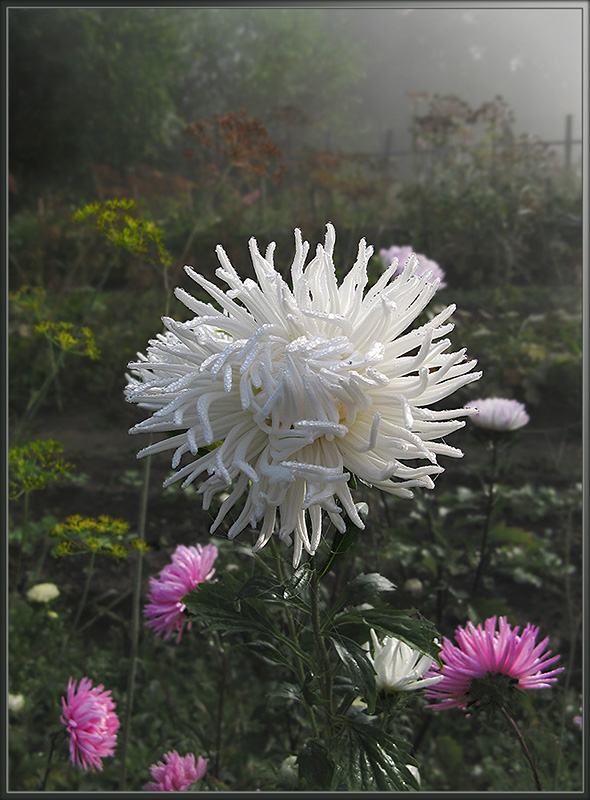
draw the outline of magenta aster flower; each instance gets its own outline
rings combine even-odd
[[[455,634],[458,646],[453,645],[445,636],[440,656],[443,663],[442,670],[443,680],[431,688],[425,689],[425,695],[439,702],[427,707],[440,710],[456,707],[465,709],[474,698],[470,694],[474,680],[502,674],[511,679],[511,683],[521,689],[537,689],[549,687],[563,667],[543,672],[559,659],[559,655],[550,656],[551,651],[544,652],[548,642],[548,636],[537,645],[535,644],[539,629],[528,623],[520,636],[518,626],[512,630],[505,617],[499,617],[499,630],[496,630],[497,617],[493,616],[485,621],[483,630],[480,624],[476,627],[469,621],[464,628],[458,627]],[[426,679],[441,673],[436,663],[425,676]]]
[[[86,677],[81,680],[77,690],[76,683],[70,676],[67,693],[67,702],[62,696],[63,715],[59,719],[67,728],[70,735],[70,751],[72,764],[77,764],[85,770],[102,770],[102,758],[114,755],[117,739],[116,731],[119,727],[119,720],[114,710],[116,706],[112,700],[110,691],[104,691],[102,685],[93,688],[91,680]]]
[[[186,547],[180,544],[172,556],[172,563],[165,566],[160,572],[158,578],[150,577],[150,590],[147,597],[150,602],[144,609],[144,614],[149,618],[145,624],[154,629],[157,635],[162,634],[166,640],[173,632],[178,632],[176,642],[180,641],[185,622],[190,630],[192,623],[186,619],[185,606],[181,601],[184,596],[200,583],[211,578],[214,573],[213,564],[218,554],[218,549],[210,544],[203,547],[198,543],[196,546]]]
[[[386,268],[393,263],[394,259],[398,259],[398,264],[395,275],[402,273],[405,265],[410,257],[414,252],[411,246],[398,246],[394,245],[387,249],[380,249],[379,254]],[[432,273],[432,281],[439,279],[438,289],[446,287],[444,270],[440,267],[438,263],[429,259],[425,255],[415,253],[418,262],[415,273],[419,278],[428,272]]]
[[[477,409],[476,413],[471,416],[471,420],[476,426],[490,430],[499,431],[511,431],[521,428],[529,422],[529,417],[523,404],[513,399],[493,397],[485,399],[478,399],[468,403],[463,407]]]
[[[155,781],[144,785],[143,789],[149,791],[187,791],[193,783],[204,776],[209,761],[199,756],[195,765],[195,756],[191,754],[182,757],[175,751],[171,751],[164,756],[164,762],[160,761],[150,766],[150,772]]]

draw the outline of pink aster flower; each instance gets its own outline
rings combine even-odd
[[[579,730],[583,730],[583,707],[581,702],[579,710],[579,715],[573,717],[573,722],[581,729]],[[582,695],[580,695],[580,699],[582,702]]]
[[[544,652],[548,642],[548,636],[537,645],[535,644],[539,629],[528,623],[520,636],[518,626],[512,630],[505,617],[499,617],[499,630],[496,630],[497,617],[493,616],[485,621],[483,630],[480,624],[476,627],[469,621],[464,628],[458,627],[455,634],[458,646],[453,645],[445,636],[440,656],[443,663],[442,670],[443,680],[431,688],[425,689],[425,695],[438,702],[427,707],[440,710],[456,707],[465,709],[470,701],[470,691],[473,680],[495,675],[506,675],[519,689],[539,689],[549,687],[563,667],[544,672],[559,659],[559,655],[550,656],[551,651]],[[425,678],[441,673],[436,663],[425,676]]]
[[[529,417],[523,404],[513,399],[493,397],[492,398],[472,400],[463,407],[477,409],[476,413],[471,416],[471,420],[476,426],[490,430],[499,431],[511,431],[519,429],[529,422]]]
[[[171,751],[164,755],[164,762],[160,761],[150,766],[150,772],[155,781],[142,786],[145,791],[187,791],[193,783],[204,776],[209,761],[199,756],[195,765],[195,758],[192,753],[182,757],[176,751]]]
[[[70,676],[67,693],[67,702],[62,696],[63,715],[59,719],[67,728],[70,735],[70,751],[72,764],[77,764],[85,770],[102,770],[102,758],[113,755],[117,741],[116,731],[119,727],[119,720],[114,710],[116,706],[112,700],[110,691],[103,691],[103,684],[93,688],[90,678],[83,678],[76,690],[76,682]]]
[[[218,554],[218,549],[210,544],[203,547],[198,543],[196,546],[186,547],[180,544],[172,556],[172,563],[165,566],[160,572],[158,578],[150,577],[150,590],[147,597],[150,602],[144,609],[144,615],[148,617],[146,625],[154,629],[157,635],[163,634],[165,639],[175,632],[179,632],[175,641],[179,642],[186,621],[189,631],[193,623],[186,620],[185,605],[181,602],[184,596],[200,583],[211,578],[214,573],[213,564]]]
[[[411,246],[398,246],[394,245],[387,249],[380,249],[379,254],[386,268],[393,263],[394,259],[398,259],[398,266],[395,274],[400,274],[403,270],[408,260],[414,251]],[[428,272],[432,273],[431,277],[432,281],[439,279],[438,289],[446,287],[445,278],[445,273],[438,263],[428,259],[425,255],[415,253],[417,260],[416,275],[420,277]]]

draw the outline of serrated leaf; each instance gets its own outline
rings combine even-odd
[[[347,605],[357,605],[364,602],[369,599],[382,592],[389,591],[393,591],[397,588],[391,581],[378,573],[361,573],[348,583],[341,593],[335,604],[330,611],[330,615],[332,616]]]
[[[375,609],[362,609],[338,615],[333,621],[334,627],[346,626],[357,623],[361,619],[370,627],[383,634],[395,637],[412,647],[434,658],[438,658],[440,648],[435,644],[434,639],[441,638],[432,623],[424,619],[417,619],[411,616],[414,612],[407,610],[397,610],[386,607]]]
[[[343,726],[336,735],[329,755],[335,764],[331,788],[336,791],[343,786],[353,791],[406,791],[410,789],[419,789],[417,782],[406,766],[417,763],[409,754],[410,743],[393,737],[359,718],[345,717]]]
[[[374,711],[376,696],[375,672],[372,665],[367,657],[367,652],[354,641],[342,636],[333,636],[332,640],[337,653],[344,665],[353,685],[362,698],[367,704],[369,714]]]
[[[248,631],[267,635],[276,629],[273,620],[267,613],[261,600],[247,598],[236,602],[236,598],[241,588],[240,582],[225,571],[217,582],[206,581],[198,585],[181,600],[185,603],[188,616],[203,622],[208,630],[241,631]]]
[[[328,790],[330,786],[334,766],[329,759],[326,749],[322,744],[312,739],[308,739],[304,744],[297,756],[297,760],[299,775],[300,779],[305,782],[307,788],[319,790]]]

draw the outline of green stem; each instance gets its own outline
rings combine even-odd
[[[18,556],[16,575],[13,592],[17,593],[20,579],[22,559],[24,546],[28,531],[29,507],[29,491],[25,490],[23,498],[23,518],[21,538]]]
[[[131,643],[127,689],[127,699],[125,715],[125,724],[123,729],[120,753],[121,763],[119,782],[119,791],[125,791],[127,764],[127,754],[134,696],[140,621],[140,599],[141,591],[143,551],[139,548],[137,555],[134,582],[133,600],[130,639]],[[138,527],[138,538],[144,542],[146,523],[151,461],[151,456],[147,456],[145,461],[144,478],[140,503]],[[150,434],[149,443],[151,443],[152,438]]]
[[[299,641],[292,612],[287,605],[285,607],[290,635],[293,642],[299,649]],[[320,735],[312,705],[307,702],[304,697],[304,700],[308,713],[313,734],[316,739],[320,740]],[[271,544],[277,563],[277,572],[280,582],[284,584],[284,577],[281,564],[279,551],[273,536],[271,538]],[[305,683],[305,671],[302,659],[297,652],[295,655],[297,672],[302,690]]]
[[[537,791],[542,791],[542,789],[538,774],[531,756],[525,741],[518,727],[512,717],[508,713],[503,706],[500,705],[499,708],[501,712],[510,724],[516,735],[523,752],[529,763]]]
[[[328,655],[324,640],[321,633],[321,625],[319,607],[319,581],[315,556],[310,558],[312,570],[312,578],[310,586],[310,599],[312,623],[317,656],[322,671],[324,696],[330,724],[329,731],[331,727],[331,720],[333,716],[332,681],[330,664]]]
[[[87,599],[95,561],[96,552],[92,552],[90,561],[82,597],[70,632],[70,637],[75,632]]]
[[[494,491],[496,482],[497,472],[498,448],[496,440],[492,437],[492,467],[487,496],[486,513],[482,538],[480,548],[479,560],[473,585],[471,596],[475,598],[483,568],[486,553],[486,549],[492,510],[494,501]]]
[[[45,791],[47,782],[51,767],[52,758],[56,745],[60,738],[64,738],[63,737],[67,732],[65,729],[58,732],[51,737],[51,742],[45,771],[44,776],[41,783],[40,791]]]
[[[227,674],[227,652],[222,644],[222,665],[220,679],[218,698],[217,728],[216,731],[216,750],[214,768],[214,778],[219,779],[220,758],[222,735],[223,712]]]
[[[19,440],[27,425],[34,416],[61,368],[67,351],[61,350],[50,373],[46,378],[39,390],[32,396],[28,404],[23,417],[17,427],[14,437],[15,442]],[[100,281],[89,300],[82,314],[81,320],[78,325],[78,331],[84,326],[87,317],[98,295],[101,291],[114,264],[114,259],[112,259],[108,267],[103,273]]]

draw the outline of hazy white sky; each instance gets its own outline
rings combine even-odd
[[[582,90],[582,11],[557,4],[555,8],[471,8],[447,9],[444,5],[409,9],[365,8],[358,12],[358,33],[366,42],[371,73],[363,103],[364,108],[379,109],[379,114],[389,118],[400,135],[395,137],[399,144],[410,106],[406,91],[427,91],[433,94],[456,94],[474,107],[501,94],[516,114],[515,132],[535,134],[545,139],[563,139],[566,114],[574,114],[574,137],[579,138],[581,131]]]

